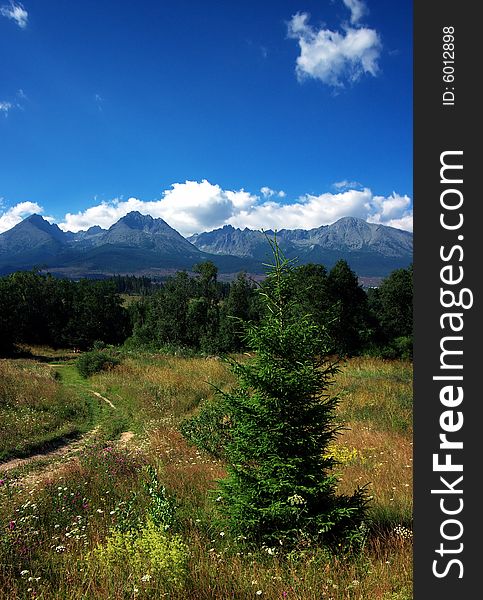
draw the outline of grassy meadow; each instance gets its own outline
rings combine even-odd
[[[331,390],[341,398],[337,416],[343,431],[328,451],[339,461],[340,492],[351,492],[356,486],[367,484],[371,499],[367,522],[368,536],[362,552],[356,556],[331,556],[323,549],[307,544],[285,554],[278,548],[248,548],[242,540],[232,539],[218,512],[217,480],[225,475],[224,464],[188,443],[179,432],[180,423],[213,397],[215,388],[228,389],[235,381],[224,362],[214,357],[185,358],[178,356],[125,353],[119,366],[83,380],[77,373],[71,357],[47,356],[42,360],[0,360],[0,513],[0,591],[4,600],[92,600],[101,599],[246,600],[252,598],[299,600],[410,600],[412,596],[412,363],[359,357],[344,362]],[[76,437],[77,452],[14,466],[6,460],[39,452],[53,442],[66,443]]]

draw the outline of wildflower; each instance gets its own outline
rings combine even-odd
[[[306,500],[300,495],[298,494],[294,494],[294,495],[290,497],[287,499],[290,505],[301,505],[306,504]]]
[[[141,579],[141,581],[145,582],[149,582],[151,578],[150,574],[145,574]]]
[[[225,535],[225,532],[222,531],[222,533],[221,531],[219,535],[222,537]]]
[[[9,530],[13,530],[15,527],[15,521],[12,520],[10,521],[8,526]]]

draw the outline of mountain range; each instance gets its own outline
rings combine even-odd
[[[20,269],[40,268],[62,276],[74,277],[111,275],[115,273],[162,276],[184,269],[189,270],[194,264],[211,259],[218,267],[220,274],[233,274],[243,270],[255,275],[265,273],[264,262],[270,261],[270,249],[265,236],[273,236],[274,231],[243,230],[227,225],[220,229],[193,235],[186,239],[162,219],[140,214],[135,211],[124,216],[107,230],[97,226],[78,232],[65,232],[39,215],[32,215],[0,235],[0,275]],[[332,224],[308,230],[298,229],[282,229],[276,233],[279,245],[287,258],[297,258],[300,265],[309,262],[322,263],[329,269],[340,258],[346,259],[352,269],[361,277],[384,277],[397,268],[408,266],[412,260],[413,235],[409,232],[382,225],[368,223],[354,217],[345,217]]]

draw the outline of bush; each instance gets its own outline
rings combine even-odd
[[[413,356],[413,341],[412,336],[402,336],[395,339],[393,343],[397,351],[399,357],[403,359],[412,360]]]
[[[94,350],[85,353],[80,356],[76,363],[76,367],[81,376],[85,378],[99,372],[109,370],[120,364],[120,360],[104,352]]]
[[[112,531],[104,543],[98,544],[88,556],[88,564],[94,580],[108,581],[111,587],[120,587],[128,582],[141,582],[146,589],[150,588],[153,592],[160,588],[182,587],[186,577],[188,565],[189,553],[187,546],[178,535],[168,535],[161,527],[157,527],[152,521],[148,521],[139,532],[126,532]]]

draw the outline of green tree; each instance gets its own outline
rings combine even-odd
[[[199,275],[195,281],[197,290],[196,297],[192,298],[188,306],[188,312],[187,316],[188,324],[192,345],[204,351],[211,352],[216,352],[218,348],[219,310],[220,288],[217,281],[218,269],[214,263],[210,261],[205,261],[194,266],[193,271]]]
[[[182,271],[167,280],[160,291],[153,297],[145,325],[145,331],[150,330],[158,346],[169,344],[176,346],[185,346],[190,344],[187,320],[187,312],[190,299],[193,295],[193,282],[186,271]]]
[[[327,278],[327,291],[332,305],[331,316],[330,332],[334,342],[334,351],[340,355],[353,355],[360,352],[371,336],[371,331],[369,327],[369,311],[366,294],[359,283],[356,273],[351,270],[347,262],[341,258],[331,269]]]
[[[359,489],[351,496],[336,494],[337,478],[332,469],[336,461],[326,453],[327,446],[335,439],[339,429],[334,422],[338,398],[329,396],[328,389],[339,367],[325,359],[327,344],[324,333],[309,316],[297,315],[292,303],[293,270],[290,263],[281,256],[276,242],[271,242],[275,261],[268,274],[269,284],[261,292],[266,311],[260,323],[247,325],[245,336],[247,345],[255,354],[248,362],[229,361],[239,381],[239,386],[229,393],[220,393],[228,417],[232,423],[227,450],[228,460],[228,477],[220,482],[223,505],[233,532],[247,537],[249,541],[288,546],[308,538],[334,548],[348,545],[360,537],[366,499],[364,489]]]
[[[91,281],[84,279],[75,284],[72,307],[69,313],[69,321],[66,327],[66,338],[71,345],[86,349],[90,348],[96,340],[109,344],[115,344],[122,343],[129,334],[129,321],[127,311],[122,305],[122,301],[115,289],[115,285],[110,281]]]
[[[383,281],[378,289],[380,305],[380,320],[385,333],[390,338],[394,338],[402,336],[412,336],[413,330],[413,268],[412,265],[406,269],[398,269],[394,271]]]
[[[255,286],[248,278],[245,272],[241,272],[230,286],[228,295],[221,308],[220,315],[220,322],[219,341],[221,349],[226,352],[240,350],[244,348],[244,343],[242,329],[242,323],[258,317],[257,312],[257,308],[254,300],[255,296]]]
[[[401,356],[409,359],[412,355],[413,323],[413,268],[411,264],[408,268],[395,270],[388,277],[384,279],[379,288],[372,290],[369,296],[369,305],[379,324],[379,331],[380,345],[386,348],[384,352],[389,356]]]
[[[16,297],[15,290],[9,277],[2,277],[0,280],[0,356],[4,356],[13,352],[15,342],[19,341],[18,332],[18,320],[19,316],[17,311],[18,307],[18,302]]]

